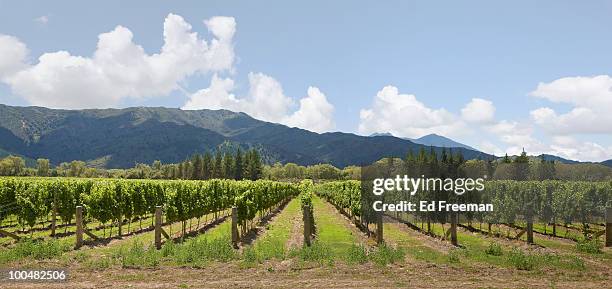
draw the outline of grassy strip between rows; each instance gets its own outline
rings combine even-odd
[[[485,263],[501,267],[512,268],[523,270],[531,270],[548,269],[578,271],[583,271],[588,269],[584,258],[584,254],[579,254],[573,249],[559,253],[555,253],[544,251],[540,251],[535,247],[525,248],[511,245],[506,242],[500,242],[494,238],[485,236],[481,234],[458,230],[458,238],[461,248],[453,248],[449,250],[446,261],[450,263],[461,264],[467,265],[477,263]],[[443,236],[446,229],[448,229],[448,225],[443,228],[441,224],[433,223],[431,225],[432,233],[438,236]],[[547,242],[557,242],[540,238],[535,238],[536,244],[543,245]],[[593,256],[602,255],[600,254],[589,254],[589,258]],[[417,223],[419,227],[423,224]]]
[[[242,252],[232,248],[230,237],[231,220],[228,220],[195,237],[178,244],[167,242],[161,250],[155,250],[152,244],[152,232],[137,235],[127,240],[100,247],[86,248],[66,254],[63,253],[71,250],[72,238],[39,242],[25,242],[17,244],[14,248],[0,250],[0,264],[20,259],[18,257],[31,261],[42,259],[58,259],[60,263],[67,266],[76,262],[92,269],[102,269],[119,265],[125,268],[144,268],[157,267],[161,265],[201,267],[213,262],[225,262],[239,259],[244,264],[253,265],[269,259],[282,260],[294,257],[301,262],[318,263],[324,265],[332,265],[338,261],[350,264],[362,264],[370,261],[382,265],[403,261],[405,252],[416,259],[429,262],[454,264],[461,266],[483,263],[501,267],[540,271],[546,269],[577,271],[583,272],[588,269],[582,256],[563,251],[559,254],[515,247],[511,244],[478,234],[459,230],[458,237],[462,248],[452,248],[447,253],[427,246],[417,239],[397,228],[403,224],[385,224],[385,238],[399,247],[384,246],[370,248],[365,244],[360,244],[360,239],[349,227],[349,223],[332,206],[315,196],[313,202],[317,234],[312,246],[300,248],[286,248],[287,241],[291,236],[294,217],[299,217],[301,212],[298,199],[292,200],[268,227],[265,233],[251,246],[245,248]],[[443,227],[439,224],[432,224],[432,230],[435,235],[443,236]]]
[[[301,212],[300,207],[300,202],[298,198],[295,198],[290,201],[282,212],[278,216],[273,219],[273,222],[266,226],[266,230],[264,234],[254,242],[254,244],[245,248],[243,254],[245,264],[251,265],[272,259],[282,260],[287,257],[289,250],[294,248],[286,248],[286,244],[291,236],[293,225],[293,219],[300,217]]]

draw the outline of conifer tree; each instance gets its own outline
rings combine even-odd
[[[225,153],[223,159],[223,177],[227,179],[233,179],[234,171],[234,161],[232,155],[229,153]]]
[[[206,180],[212,178],[212,167],[213,167],[211,154],[208,151],[203,155],[202,160],[202,178]]]
[[[193,165],[192,171],[192,175],[191,179],[197,180],[202,179],[202,160],[199,154],[197,154],[193,157],[192,161]]]
[[[213,178],[222,178],[223,176],[222,159],[222,155],[220,150],[217,150],[213,162]]]
[[[235,160],[234,165],[234,176],[233,174],[234,179],[239,180],[241,180],[243,177],[243,157],[240,148],[238,148],[236,152]]]

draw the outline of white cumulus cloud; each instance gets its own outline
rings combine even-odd
[[[326,96],[316,87],[308,87],[307,96],[301,99],[299,109],[292,114],[283,121],[286,125],[303,128],[317,132],[324,132],[329,131],[335,128],[335,124],[333,120],[334,107],[327,100]]]
[[[606,147],[596,143],[588,141],[579,141],[572,137],[566,136],[553,137],[553,141],[550,147],[550,151],[549,153],[561,156],[565,158],[576,160],[596,161],[607,160],[612,156],[612,146]]]
[[[360,123],[358,129],[359,133],[363,134],[382,133],[390,133],[396,136],[415,138],[426,134],[433,133],[440,134],[445,136],[460,135],[465,132],[465,124],[455,115],[449,112],[445,108],[433,109],[428,107],[417,99],[414,95],[406,94],[400,94],[398,88],[393,86],[387,86],[378,92],[371,107],[360,111]]]
[[[533,110],[530,114],[535,123],[539,125],[550,133],[560,135],[598,133],[605,134],[612,133],[612,113],[612,78],[607,75],[600,75],[591,77],[569,77],[558,79],[549,83],[540,83],[535,90],[530,93],[531,96],[546,99],[552,102],[569,104],[574,107],[568,112],[564,113],[559,113],[548,107],[544,107]]]
[[[28,50],[25,44],[24,44],[15,37],[7,35],[0,35],[0,80],[6,81],[8,77],[13,75],[22,69],[27,68],[25,62],[28,54]]]
[[[473,98],[461,111],[461,115],[464,120],[471,123],[489,123],[494,122],[495,108],[492,102],[484,99],[478,98]]]
[[[209,41],[200,38],[197,33],[192,31],[192,26],[179,15],[169,14],[165,19],[163,27],[164,44],[159,53],[147,54],[141,46],[134,43],[132,31],[122,26],[118,26],[112,31],[99,35],[97,47],[92,57],[75,56],[66,51],[50,52],[40,56],[37,63],[31,64],[23,61],[25,57],[16,63],[15,59],[25,49],[21,42],[1,36],[4,41],[0,47],[3,52],[7,50],[13,54],[0,54],[0,75],[16,94],[20,95],[31,104],[57,108],[69,108],[108,107],[116,105],[126,98],[143,98],[167,95],[178,87],[178,83],[194,73],[212,72],[231,70],[234,60],[234,55],[232,39],[235,32],[235,20],[230,17],[214,17],[204,22],[214,38]]]
[[[295,104],[294,100],[284,94],[281,84],[273,77],[260,73],[249,73],[249,93],[243,97],[237,97],[231,92],[235,89],[233,79],[220,77],[214,75],[208,88],[202,89],[193,94],[182,108],[190,110],[199,109],[225,109],[244,112],[260,120],[281,123],[289,126],[298,127],[317,132],[325,132],[335,129],[333,118],[334,107],[328,101],[325,95],[317,87],[309,87],[306,97],[300,99],[298,109],[292,112],[292,108]]]

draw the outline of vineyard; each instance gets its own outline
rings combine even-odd
[[[356,281],[368,277],[368,286],[393,287],[415,282],[405,271],[406,265],[418,274],[432,271],[432,277],[417,278],[416,283],[427,286],[437,278],[456,280],[478,287],[482,282],[494,288],[497,281],[486,279],[478,281],[466,279],[470,274],[457,275],[456,270],[480,270],[509,280],[517,273],[528,283],[513,281],[507,287],[546,286],[549,279],[538,277],[539,272],[553,272],[581,278],[587,287],[599,287],[608,280],[612,264],[612,252],[603,246],[606,210],[612,199],[612,183],[547,181],[539,182],[489,181],[483,193],[470,196],[470,201],[494,203],[496,210],[491,214],[470,213],[460,214],[454,222],[452,214],[434,213],[388,213],[377,220],[365,207],[360,181],[338,181],[318,183],[306,180],[297,183],[222,180],[193,181],[43,178],[0,178],[0,196],[2,203],[0,230],[0,264],[7,267],[36,262],[71,268],[75,279],[82,280],[91,271],[125,285],[144,284],[151,279],[170,288],[192,279],[189,286],[201,287],[215,280],[213,276],[225,276],[229,283],[249,287],[251,280],[273,278],[281,286],[294,284],[303,278],[315,280],[316,287],[327,287],[342,279],[348,287],[360,287]],[[82,223],[87,239],[79,249],[74,246],[79,224],[78,218]],[[524,230],[530,221],[535,238],[530,243]],[[134,279],[143,269],[150,277],[139,281]],[[378,278],[390,273],[398,276],[397,280]],[[441,195],[438,200],[457,198],[451,195]],[[158,246],[159,234],[168,235]],[[200,276],[201,269],[209,273],[210,278]],[[416,194],[417,198],[427,199],[433,196]],[[127,276],[118,282],[113,275]],[[364,268],[371,272],[364,275],[359,273]],[[399,195],[388,194],[392,201]]]
[[[188,221],[212,214],[216,218],[233,206],[237,209],[238,220],[244,234],[253,225],[253,221],[258,214],[260,218],[274,207],[294,196],[298,193],[298,187],[290,184],[268,181],[234,181],[230,180],[186,181],[118,180],[47,178],[2,178],[0,182],[0,198],[3,204],[0,213],[0,217],[5,233],[7,228],[20,228],[21,232],[29,231],[31,237],[36,231],[50,229],[49,235],[55,236],[57,227],[63,227],[66,232],[75,219],[76,208],[82,206],[85,223],[91,223],[111,231],[116,226],[118,236],[122,235],[122,227],[127,222],[129,235],[132,222],[137,220],[142,230],[142,220],[152,218],[158,205],[163,208],[166,223],[181,222],[184,235]],[[14,231],[9,235],[16,236],[20,231]]]
[[[612,207],[612,182],[575,182],[553,181],[488,181],[483,192],[466,194],[459,196],[451,193],[433,192],[417,193],[410,201],[444,201],[490,203],[496,208],[493,212],[468,212],[460,214],[459,219],[467,227],[473,230],[481,230],[483,222],[487,224],[489,234],[493,224],[516,228],[521,224],[532,223],[538,224],[536,231],[557,237],[557,227],[564,228],[562,237],[578,240],[577,236],[567,236],[572,231],[580,231],[585,239],[598,238],[604,235],[603,227],[606,219],[606,208]],[[328,182],[317,187],[319,194],[337,207],[350,218],[367,227],[373,218],[362,218],[362,214],[372,214],[369,203],[361,198],[361,185],[358,181]],[[422,225],[427,224],[427,233],[432,233],[431,223],[445,224],[450,222],[452,212],[431,212],[399,213],[395,214],[387,213],[390,217],[398,217],[403,221]],[[386,195],[386,202],[405,200],[406,196],[400,193]],[[478,229],[472,225],[478,223]]]

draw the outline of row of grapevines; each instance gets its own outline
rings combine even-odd
[[[338,181],[328,182],[317,185],[316,190],[317,194],[318,194],[336,206],[346,210],[353,216],[361,216],[362,205],[361,202],[361,184],[359,181],[351,180],[349,181]]]
[[[299,190],[299,187],[293,184],[276,182],[265,180],[259,180],[252,182],[242,182],[236,189],[235,205],[237,209],[238,218],[238,222],[243,223],[248,220],[253,220],[259,212],[261,217],[267,209],[269,210],[286,200],[298,194]]]
[[[33,227],[37,221],[48,217],[55,207],[58,216],[67,224],[74,219],[76,205],[82,205],[88,219],[94,219],[102,223],[132,220],[154,213],[156,206],[163,206],[169,221],[182,221],[227,209],[234,205],[238,206],[241,220],[252,219],[256,213],[268,209],[280,201],[298,193],[298,185],[268,181],[241,181],[227,180],[187,181],[148,180],[88,179],[54,178],[0,178],[0,222],[10,215],[15,215],[23,226]]]
[[[436,201],[444,200],[448,202],[469,203],[491,203],[494,207],[494,212],[477,212],[464,214],[465,218],[492,223],[513,223],[530,219],[545,222],[570,224],[577,222],[585,225],[602,221],[605,216],[605,208],[612,206],[612,182],[557,181],[553,180],[539,181],[525,181],[497,180],[486,182],[484,191],[480,192],[474,191],[458,196],[440,192],[427,193],[419,192],[409,200],[418,202],[419,200]],[[359,181],[337,181],[319,184],[316,189],[317,193],[335,205],[348,210],[354,215],[359,216],[361,212],[361,193]],[[395,201],[394,197],[403,197],[399,194],[389,194],[387,201]],[[431,218],[435,220],[446,220],[446,215],[439,218]]]

